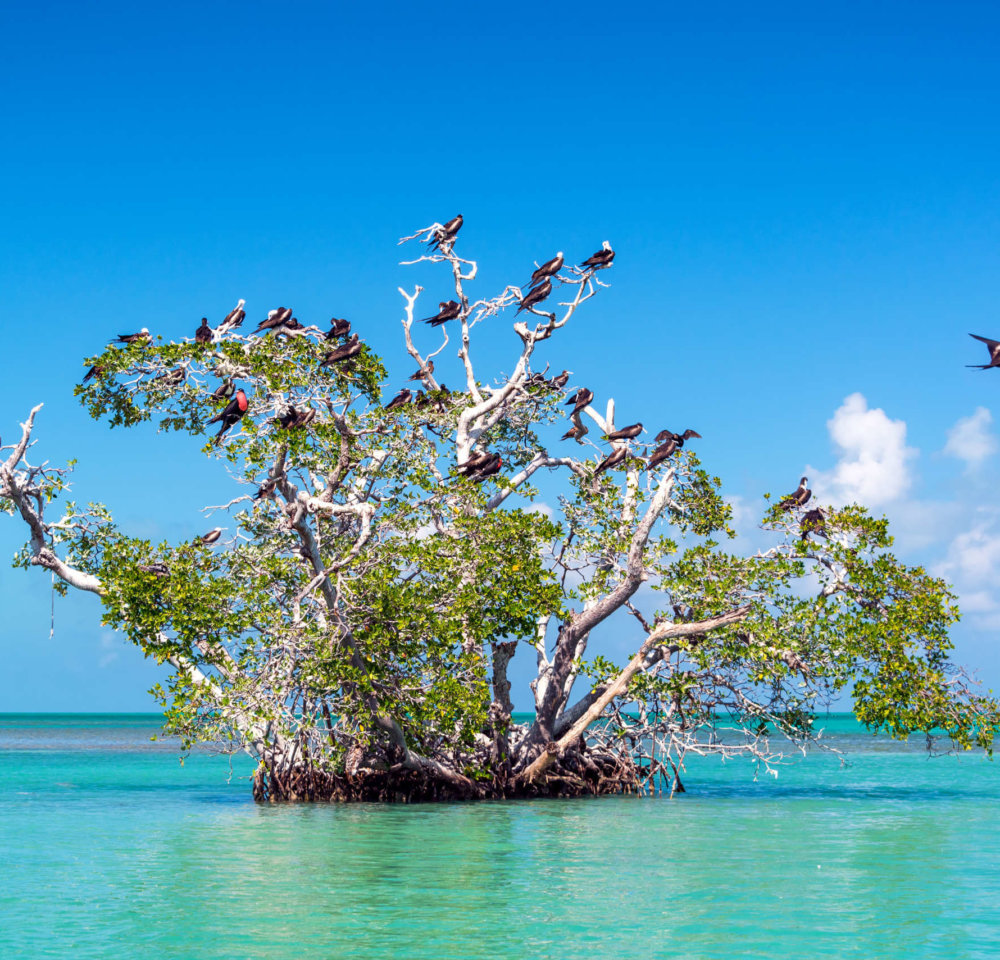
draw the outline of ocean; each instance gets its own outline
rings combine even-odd
[[[149,740],[159,729],[156,715],[0,715],[0,957],[138,960],[445,958],[556,958],[789,958],[991,958],[1000,954],[1000,765],[972,755],[927,758],[921,740],[900,744],[866,734],[849,715],[832,715],[819,723],[849,762],[821,752],[756,780],[749,762],[689,761],[685,794],[670,799],[637,797],[402,806],[256,806],[249,795],[250,759],[193,754],[181,765],[175,742]]]

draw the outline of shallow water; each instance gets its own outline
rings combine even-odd
[[[686,793],[672,800],[631,798],[410,806],[257,806],[249,798],[249,760],[197,755],[180,765],[175,744],[148,740],[157,730],[156,716],[0,716],[0,755],[5,773],[0,798],[0,958],[269,958],[566,958],[625,957],[732,958],[995,958],[1000,955],[1000,767],[974,756],[927,759],[919,743],[897,744],[871,738],[845,716],[825,721],[832,743],[852,751],[849,766],[821,753],[755,782],[749,763],[689,762]]]

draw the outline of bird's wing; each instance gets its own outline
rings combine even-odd
[[[1000,341],[994,340],[979,335],[969,334],[972,337],[988,345],[991,351],[1000,346]]]

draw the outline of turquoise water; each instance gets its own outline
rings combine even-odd
[[[822,753],[755,783],[748,763],[689,763],[688,793],[672,800],[631,798],[401,807],[257,806],[248,797],[249,760],[199,755],[180,765],[173,744],[148,742],[158,723],[154,716],[0,716],[0,957],[146,960],[200,958],[462,958],[818,958],[995,958],[1000,956],[1000,765],[974,757],[926,759],[918,744],[893,744],[859,732],[851,718],[833,717],[825,724],[833,742],[852,751],[849,767]]]

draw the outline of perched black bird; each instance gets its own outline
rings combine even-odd
[[[806,541],[811,533],[812,534],[826,538],[827,534],[825,525],[826,513],[824,509],[820,507],[816,507],[805,512],[800,521],[800,528],[801,540]]]
[[[411,390],[404,388],[394,397],[390,401],[384,409],[391,410],[409,404],[413,396]]]
[[[974,334],[970,334],[970,336],[986,344],[988,348],[990,356],[990,361],[988,364],[976,365],[968,365],[966,366],[980,369],[987,369],[996,367],[1000,367],[1000,341],[994,340]]]
[[[498,473],[502,466],[503,460],[499,454],[491,454],[485,463],[468,475],[473,482],[477,483],[481,483],[489,477]]]
[[[412,381],[423,380],[434,373],[434,360],[429,360],[424,367],[418,370],[408,378],[408,381]]]
[[[297,427],[303,427],[307,426],[313,422],[317,416],[317,412],[315,408],[310,407],[300,413],[295,425]]]
[[[218,541],[224,528],[216,527],[199,538],[200,542],[205,545],[211,545]]]
[[[587,427],[581,423],[576,425],[575,425],[560,438],[561,440],[570,439],[574,439],[579,440],[589,432]]]
[[[485,451],[471,454],[468,460],[455,466],[457,471],[467,477],[472,476],[485,467],[489,466],[495,460],[499,460],[499,455],[488,451]]]
[[[566,401],[565,405],[574,405],[574,409],[571,413],[572,416],[578,413],[591,403],[594,398],[594,392],[586,388],[580,388],[575,395],[571,397]]]
[[[93,365],[88,370],[83,378],[83,382],[85,383],[94,377],[101,377],[105,371],[105,367],[102,365]]]
[[[356,332],[352,337],[340,346],[326,355],[320,366],[326,366],[343,361],[356,356],[360,353],[362,345],[359,339],[359,335]]]
[[[581,264],[581,267],[593,270],[603,269],[610,266],[615,257],[615,253],[612,249],[608,241],[604,241],[601,250],[595,253]]]
[[[414,406],[418,408],[424,408],[428,406],[430,402],[430,398],[425,394],[423,390],[418,390],[414,397],[413,402]]]
[[[549,386],[554,389],[561,389],[565,387],[571,375],[568,370],[563,370],[563,372],[549,380]]]
[[[233,329],[241,327],[247,314],[243,308],[245,301],[241,299],[235,308],[225,317],[219,327],[225,330]]]
[[[438,326],[450,320],[457,318],[461,311],[461,306],[457,301],[451,300],[439,302],[439,313],[433,317],[425,318],[422,322],[428,323],[434,326]]]
[[[617,448],[596,467],[594,474],[595,477],[603,471],[616,466],[625,460],[628,455],[628,450],[627,446],[622,446]]]
[[[300,331],[305,329],[304,325],[299,322],[296,317],[291,317],[278,325],[269,329],[265,333],[272,333],[276,336],[283,334],[287,335],[292,332]]]
[[[291,308],[280,307],[268,312],[268,317],[259,324],[254,333],[278,328],[284,325],[292,316],[292,312]]]
[[[276,418],[276,423],[284,429],[290,429],[297,424],[301,413],[293,406],[289,406],[281,416]]]
[[[331,328],[325,336],[325,339],[330,340],[337,339],[341,337],[345,337],[350,333],[351,327],[351,322],[345,319],[331,318]]]
[[[184,381],[186,374],[183,368],[175,368],[156,377],[155,380],[160,381],[170,386],[178,384]]]
[[[207,425],[221,421],[220,429],[215,440],[216,446],[220,443],[224,434],[244,416],[248,408],[248,400],[243,390],[239,389],[223,410],[207,422]]]
[[[202,317],[200,326],[197,329],[195,335],[195,341],[199,343],[211,343],[213,336],[213,332],[211,327],[208,322],[207,317]]]
[[[540,285],[530,290],[526,296],[521,300],[520,305],[515,315],[519,314],[522,310],[534,307],[545,300],[552,293],[552,284],[550,279],[546,278]]]
[[[228,378],[221,383],[212,394],[212,399],[216,401],[229,398],[233,395],[235,388],[232,378]]]
[[[138,569],[142,572],[150,574],[158,578],[170,577],[170,571],[168,565],[158,562],[153,564],[139,565]]]
[[[435,231],[434,236],[430,242],[431,249],[439,249],[442,243],[452,245],[458,232],[461,228],[464,222],[463,216],[460,214],[450,220],[441,227]]]
[[[647,462],[647,470],[651,470],[670,457],[679,449],[683,447],[686,440],[693,438],[701,438],[700,434],[687,428],[683,434],[676,434],[666,430],[657,435],[657,440],[661,437],[667,438],[665,442],[655,449]]]
[[[528,286],[531,287],[545,278],[556,275],[562,267],[564,263],[563,251],[559,251],[556,256],[543,264],[532,273]]]
[[[139,332],[130,334],[119,335],[114,342],[122,344],[129,344],[137,342],[150,340],[151,336],[147,328],[142,328]]]
[[[643,426],[640,422],[623,428],[606,435],[605,439],[611,441],[617,440],[632,439],[638,436],[643,431]]]
[[[811,496],[811,492],[808,487],[808,481],[806,477],[802,477],[795,491],[780,501],[779,505],[781,509],[788,510],[803,506],[808,502]]]

